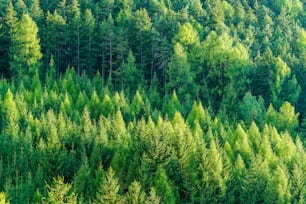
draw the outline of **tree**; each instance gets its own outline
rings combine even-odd
[[[144,86],[144,82],[143,75],[141,70],[137,69],[135,62],[135,58],[131,50],[128,55],[127,63],[122,65],[121,69],[122,87],[120,88],[124,89],[125,93],[127,93],[128,96],[131,96],[131,94],[134,94],[137,90],[138,89]]]
[[[71,184],[68,184],[64,183],[64,179],[61,177],[56,177],[58,178],[54,178],[53,181],[52,185],[47,185],[48,190],[48,194],[47,203],[52,204],[65,204],[63,203],[76,204],[77,202],[77,197],[75,193],[73,192],[71,192]]]
[[[18,16],[20,17],[28,11],[28,10],[27,6],[23,0],[17,0],[17,2],[15,4],[16,9],[17,13]]]
[[[67,43],[70,50],[69,49],[68,56],[68,65],[75,67],[77,71],[78,76],[80,76],[81,72],[80,67],[80,30],[81,24],[80,26],[81,14],[78,0],[72,0],[68,6],[67,16],[68,28],[67,32],[69,32],[68,36],[68,43]]]
[[[96,61],[93,55],[94,46],[94,36],[95,26],[96,24],[95,19],[90,9],[86,9],[84,14],[82,17],[80,39],[80,56],[81,70],[83,70],[87,73],[91,74],[93,73],[93,69]]]
[[[66,68],[67,65],[65,53],[64,55],[61,50],[65,50],[67,45],[66,44],[65,33],[67,29],[67,27],[66,20],[55,10],[53,14],[49,12],[47,12],[46,20],[46,26],[44,32],[44,36],[45,40],[43,44],[42,45],[43,50],[45,50],[44,57],[46,60],[50,60],[52,54],[53,56],[54,54],[54,62],[56,70],[56,75],[59,75],[62,66]]]
[[[306,31],[302,28],[301,27],[298,31],[298,37],[296,41],[298,50],[301,52],[305,51],[306,49]]]
[[[4,15],[1,20],[3,21],[2,26],[0,30],[1,34],[0,35],[0,41],[1,45],[0,50],[0,55],[2,56],[0,59],[0,66],[1,70],[5,73],[5,72],[9,71],[9,62],[10,46],[12,46],[12,38],[16,31],[16,29],[18,22],[17,14],[11,1],[10,0],[4,12]]]
[[[291,70],[285,62],[279,57],[277,57],[275,62],[275,66],[273,70],[271,70],[271,78],[269,82],[271,88],[272,96],[272,102],[277,106],[275,107],[279,107],[283,101],[280,98],[280,94],[282,90],[283,88],[284,90],[284,83],[287,77],[288,78],[290,76],[291,72]]]
[[[128,191],[128,193],[126,195],[124,199],[124,202],[130,204],[140,204],[145,203],[145,197],[146,197],[145,193],[141,190],[141,186],[139,182],[135,181],[129,186]]]
[[[145,203],[152,204],[158,204],[160,203],[160,199],[156,194],[156,192],[154,188],[152,187],[150,190],[149,194],[146,199]]]
[[[0,204],[9,204],[9,202],[7,202],[5,197],[5,193],[2,193],[1,191],[0,196]]]
[[[101,48],[101,60],[102,60],[101,64],[102,68],[101,72],[103,78],[106,78],[106,67],[108,67],[108,79],[109,85],[112,85],[113,69],[114,59],[113,61],[114,53],[114,49],[116,42],[116,38],[114,21],[112,16],[111,13],[110,13],[107,19],[106,19],[101,23],[100,28],[100,34],[102,35]]]
[[[265,111],[264,102],[262,97],[258,97],[258,99],[249,92],[247,92],[243,98],[242,101],[239,106],[239,112],[240,118],[247,124],[245,125],[249,125],[253,122],[257,122],[255,123],[261,127],[262,127],[265,116]]]
[[[198,43],[199,43],[199,37],[197,32],[193,26],[188,22],[180,26],[178,34],[174,37],[174,40],[178,41],[180,43],[185,46],[192,45]]]
[[[118,183],[118,179],[116,177],[115,179],[115,174],[111,167],[110,167],[106,173],[104,178],[101,184],[100,183],[100,188],[99,188],[96,196],[95,203],[104,203],[115,204],[119,202],[120,201],[120,197],[118,194],[119,189],[120,187]]]
[[[292,136],[296,135],[296,130],[298,126],[298,121],[299,113],[295,113],[295,109],[289,102],[285,102],[280,108],[279,112],[276,112],[272,105],[270,105],[267,111],[265,119],[266,123],[274,125],[280,131],[288,131]]]
[[[154,183],[156,190],[157,194],[160,198],[162,203],[167,203],[171,204],[176,202],[176,199],[172,189],[172,187],[167,175],[164,169],[160,168],[159,168],[156,174]]]
[[[43,17],[43,11],[40,7],[40,0],[33,0],[33,1],[30,8],[30,13],[31,17],[35,20],[39,27],[40,26],[41,26],[42,21]]]
[[[191,70],[188,60],[187,54],[183,47],[180,43],[177,43],[174,48],[174,54],[170,60],[169,65],[168,73],[169,81],[167,85],[168,93],[170,93],[174,91],[175,90],[182,102],[187,105],[191,106],[192,101],[194,100],[197,95],[197,90],[198,88],[194,80],[194,74]]]
[[[149,47],[146,44],[151,38],[149,34],[152,28],[152,24],[151,19],[146,9],[144,8],[143,8],[136,11],[134,17],[133,21],[134,25],[133,32],[137,34],[133,37],[136,38],[134,42],[137,43],[137,59],[139,59],[140,63],[140,67],[144,72],[147,63],[147,59],[148,57],[146,53],[147,49],[145,48]]]
[[[16,33],[12,37],[11,48],[10,46],[11,57],[10,68],[12,72],[16,72],[19,79],[21,79],[28,73],[33,76],[35,73],[40,71],[42,54],[40,50],[39,38],[37,36],[38,29],[36,24],[28,14],[24,14],[21,19],[20,22],[16,28]]]
[[[273,173],[271,178],[269,178],[267,187],[264,198],[266,203],[273,203],[271,202],[280,203],[285,203],[290,202],[291,197],[289,187],[290,189],[290,183],[289,185],[288,177],[286,171],[283,167],[279,165],[275,170]]]

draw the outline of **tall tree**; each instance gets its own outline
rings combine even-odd
[[[90,9],[86,9],[84,14],[82,17],[81,29],[80,38],[80,55],[81,71],[85,71],[87,73],[94,74],[93,69],[96,62],[95,59],[93,50],[94,50],[93,46],[94,42],[94,34],[95,28],[96,22],[95,24],[95,19]]]
[[[174,54],[171,59],[169,63],[169,68],[168,73],[169,81],[167,85],[168,93],[170,93],[174,91],[175,90],[182,102],[191,107],[193,101],[197,95],[197,87],[194,80],[194,74],[190,69],[190,63],[189,65],[187,54],[183,47],[180,43],[177,43],[174,48]]]
[[[1,20],[3,21],[1,30],[0,39],[1,43],[0,50],[0,55],[2,56],[0,59],[0,64],[1,72],[5,73],[10,70],[9,69],[9,59],[10,47],[13,35],[15,34],[18,21],[17,14],[11,1],[9,1],[5,11]]]
[[[10,69],[13,72],[17,73],[18,79],[22,79],[24,75],[28,73],[33,76],[35,73],[40,71],[42,54],[40,48],[40,41],[37,35],[38,31],[37,25],[33,20],[28,14],[24,14],[16,28],[16,33],[12,36],[12,40],[10,50],[11,54]]]
[[[101,183],[100,187],[96,196],[96,198],[95,202],[98,203],[105,203],[114,204],[118,203],[119,200],[120,202],[120,198],[118,194],[119,188],[118,180],[115,176],[114,172],[111,167],[110,167],[106,173],[106,174],[103,180],[103,183]]]

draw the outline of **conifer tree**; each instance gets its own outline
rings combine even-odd
[[[0,38],[1,42],[0,55],[2,56],[0,59],[0,67],[2,71],[9,71],[9,62],[10,46],[12,46],[12,38],[16,31],[16,29],[18,22],[17,14],[11,1],[8,2],[5,12],[4,10],[3,13],[3,17],[1,17],[1,21],[3,21],[2,26],[0,30]]]
[[[142,190],[141,188],[141,184],[139,182],[135,181],[129,186],[128,191],[128,193],[126,195],[124,199],[124,202],[130,204],[140,204],[145,203],[145,199],[146,195],[145,194]]]
[[[9,201],[8,203],[5,197],[5,193],[2,193],[1,191],[0,196],[0,204],[9,204]]]
[[[177,43],[174,48],[174,54],[171,59],[169,63],[169,68],[168,73],[169,81],[167,85],[168,93],[170,93],[174,91],[174,89],[182,101],[183,102],[190,106],[193,100],[197,94],[197,88],[194,81],[194,77],[193,74],[190,69],[190,65],[188,61],[187,54],[183,47],[180,43]]]
[[[24,75],[28,73],[33,76],[36,72],[40,72],[42,54],[40,50],[40,46],[38,36],[37,38],[38,29],[36,24],[28,14],[24,14],[21,19],[16,29],[16,33],[12,36],[12,40],[10,49],[11,55],[10,69],[14,72],[16,72],[19,79],[22,79]]]
[[[84,15],[83,13],[82,19],[80,37],[80,56],[81,70],[85,71],[85,73],[87,73],[92,74],[95,63],[96,62],[93,53],[94,55],[94,45],[95,41],[94,40],[95,34],[94,34],[96,22],[91,10],[90,9],[86,9]]]
[[[176,202],[175,196],[173,192],[172,187],[168,179],[168,177],[164,169],[160,168],[159,168],[156,174],[155,181],[156,182],[154,182],[157,194],[160,198],[162,203],[167,203],[171,204]]]
[[[114,172],[111,167],[110,167],[106,173],[106,174],[101,184],[100,183],[100,187],[98,190],[95,201],[94,203],[98,203],[96,204],[103,203],[115,204],[118,203],[120,201],[120,197],[118,194],[119,189],[120,187],[118,183],[118,180],[115,176]]]
[[[48,190],[48,194],[47,203],[54,204],[56,203],[61,204],[67,203],[72,204],[76,204],[77,202],[77,198],[75,193],[73,192],[71,192],[71,184],[68,184],[64,183],[64,179],[61,177],[56,177],[58,178],[54,178],[53,181],[52,185],[47,185]]]

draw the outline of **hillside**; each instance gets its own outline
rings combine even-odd
[[[0,193],[0,203],[199,203],[306,203],[306,155],[305,151],[306,133],[306,4],[299,0],[277,0],[273,1],[241,0],[234,1],[208,0],[75,0],[0,0]]]

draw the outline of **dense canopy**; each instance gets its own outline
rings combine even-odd
[[[306,3],[300,0],[235,0],[19,0],[0,0],[0,203],[137,203],[306,203],[306,197]]]

